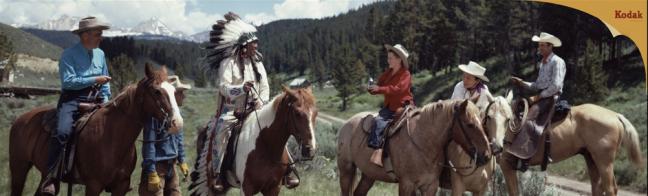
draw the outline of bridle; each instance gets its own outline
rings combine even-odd
[[[489,119],[490,119],[490,116],[488,115],[491,107],[496,101],[491,101],[493,102],[489,102],[484,112],[484,117],[482,121],[482,126],[485,130],[486,133],[489,133],[487,124]],[[492,141],[489,141],[489,145],[491,146],[491,150],[493,151],[493,156],[497,156],[503,152],[503,148],[495,148],[496,144]]]
[[[444,157],[447,163],[441,166],[446,167],[453,169],[452,170],[456,173],[462,176],[468,176],[474,174],[480,166],[482,166],[489,162],[491,157],[485,157],[484,163],[477,163],[477,159],[479,159],[479,155],[477,155],[477,148],[468,135],[467,137],[467,132],[463,124],[459,118],[460,113],[458,111],[460,106],[455,106],[453,113],[453,119],[452,124],[449,128],[447,132],[448,132],[448,139],[444,147]],[[452,135],[454,126],[457,121],[459,121],[458,124],[462,133],[463,139],[469,143],[470,145],[468,149],[468,153],[470,156],[470,164],[475,166],[455,166],[452,162],[448,157],[447,151],[451,141],[453,141]],[[469,169],[472,168],[474,169],[470,172],[466,174],[457,171],[460,169]]]

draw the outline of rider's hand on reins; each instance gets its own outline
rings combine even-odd
[[[517,77],[513,76],[510,79],[511,84],[515,85],[519,85],[523,83],[523,80]]]
[[[253,87],[253,83],[252,81],[248,81],[246,82],[245,82],[243,86],[243,90],[246,92],[250,92]]]
[[[100,85],[102,85],[109,82],[111,79],[111,77],[107,76],[97,76],[95,79],[96,83]]]

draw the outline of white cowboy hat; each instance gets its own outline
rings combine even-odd
[[[389,50],[393,51],[400,56],[401,60],[403,61],[403,65],[407,68],[409,68],[409,66],[407,58],[409,57],[409,53],[408,52],[401,44],[397,44],[393,46],[392,46],[388,44],[384,44],[385,48],[389,51]]]
[[[550,43],[554,46],[552,47],[559,47],[561,46],[561,42],[559,38],[555,37],[555,36],[548,33],[542,32],[541,32],[539,36],[535,35],[532,37],[532,41],[537,42],[545,42]]]
[[[471,61],[467,64],[468,65],[462,64],[458,65],[458,68],[464,72],[468,74],[472,75],[482,80],[483,81],[489,82],[489,80],[485,75],[485,73],[486,69],[475,62]]]
[[[168,76],[167,81],[171,84],[178,90],[186,90],[191,89],[191,87],[190,85],[181,83],[181,82],[178,76],[176,75],[171,75],[173,76]]]
[[[107,23],[100,22],[96,17],[90,16],[80,20],[76,29],[72,31],[73,33],[78,34],[85,31],[96,29],[106,30],[110,28],[110,25]]]

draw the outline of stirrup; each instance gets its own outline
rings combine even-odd
[[[287,187],[285,188],[291,189],[296,188],[300,183],[299,179],[293,177],[289,175],[287,175],[283,177],[283,184]]]
[[[221,176],[218,176],[215,181],[211,188],[215,191],[217,192],[221,192],[224,191],[224,186],[222,181],[220,177]]]
[[[57,191],[56,189],[56,185],[58,182],[56,179],[48,175],[48,179],[45,180],[43,184],[39,187],[38,192],[40,192],[41,195],[54,196],[55,196]]]
[[[370,162],[380,167],[383,167],[382,158],[383,151],[380,147],[379,149],[374,150],[370,158]]]

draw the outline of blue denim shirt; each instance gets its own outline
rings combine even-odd
[[[143,173],[147,174],[151,172],[155,171],[155,163],[159,161],[177,159],[179,163],[184,163],[185,155],[183,145],[183,130],[181,130],[175,134],[168,134],[166,130],[160,130],[159,128],[161,124],[157,119],[151,117],[151,120],[144,126],[142,152],[143,160],[142,165],[143,169]]]
[[[80,42],[64,50],[59,62],[59,72],[63,90],[78,90],[89,87],[96,83],[96,76],[109,76],[107,63],[106,62],[104,52],[98,48],[91,50],[87,50]],[[105,103],[109,100],[111,95],[109,82],[101,86],[99,97],[103,97]]]

